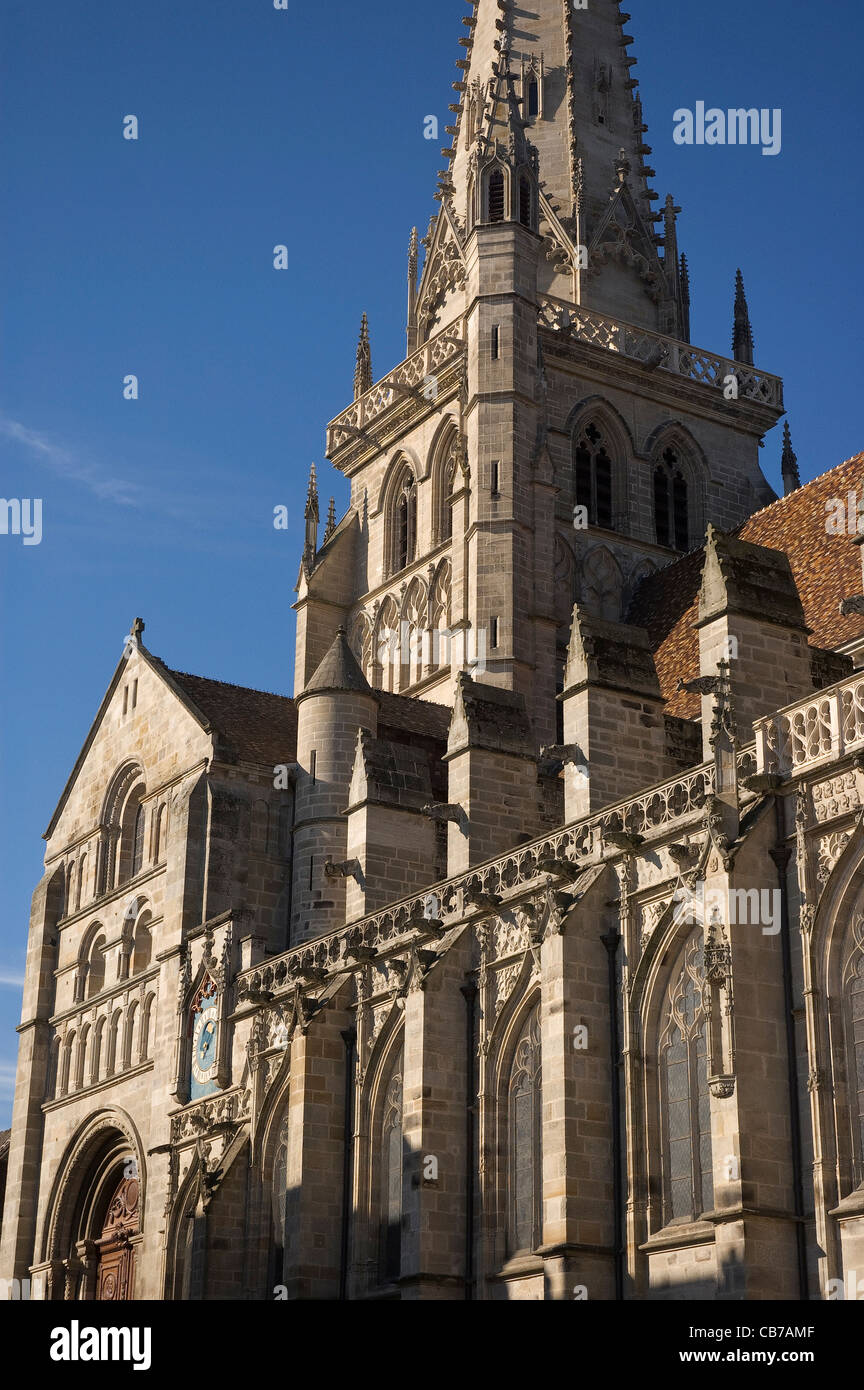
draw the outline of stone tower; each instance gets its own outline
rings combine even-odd
[[[419,281],[416,233],[409,248],[409,357],[330,423],[327,455],[351,483],[350,509],[319,551],[306,558],[298,587],[297,695],[343,625],[370,685],[452,706],[458,671],[525,697],[534,752],[562,737],[555,696],[561,692],[574,602],[588,619],[619,623],[640,580],[701,542],[708,522],[731,528],[774,498],[758,466],[759,442],[783,412],[781,382],[754,368],[750,350],[739,360],[694,348],[689,341],[689,279],[678,243],[678,208],[670,195],[659,211],[629,36],[617,0],[598,0],[585,10],[539,0],[527,19],[507,0],[476,0],[467,27],[441,173]],[[364,322],[363,361],[371,360]]]

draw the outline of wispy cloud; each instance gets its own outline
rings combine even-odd
[[[0,987],[5,986],[22,988],[24,984],[24,977],[13,975],[0,971]]]
[[[129,506],[139,505],[141,490],[137,484],[106,474],[100,467],[81,458],[77,452],[22,424],[0,411],[0,436],[21,445],[54,472],[70,481],[82,484],[101,499]]]

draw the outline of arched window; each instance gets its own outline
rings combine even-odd
[[[713,1187],[710,1096],[708,1081],[706,1018],[703,1002],[704,961],[703,930],[700,924],[689,937],[673,971],[663,1008],[659,1049],[664,1224],[696,1220],[713,1207]]]
[[[845,1028],[848,1056],[849,1093],[853,1128],[853,1149],[856,1184],[864,1184],[864,954],[859,947],[856,964],[854,958],[848,974],[844,995]]]
[[[390,526],[391,535],[390,554],[390,573],[395,574],[403,570],[414,561],[416,551],[417,529],[417,490],[414,475],[406,465],[400,473],[393,496],[392,511]]]
[[[131,877],[135,876],[142,870],[144,858],[145,806],[139,803],[136,813],[134,822],[131,867]]]
[[[97,852],[95,883],[97,896],[109,892],[132,876],[132,863],[135,839],[136,818],[139,806],[145,795],[145,786],[141,768],[132,762],[122,766],[111,780],[104,799],[100,821],[100,835]]]
[[[612,460],[603,434],[595,423],[591,422],[577,436],[574,453],[575,491],[576,506],[585,508],[589,524],[612,530],[613,521],[612,502]]]
[[[535,1249],[542,1242],[542,1081],[539,1007],[535,1007],[528,1018],[517,1043],[510,1074],[507,1105],[508,1111],[508,1252],[510,1256]]]
[[[432,482],[432,544],[436,545],[453,538],[453,496],[458,487],[460,443],[458,431],[451,423],[439,437],[434,448],[430,466]]]
[[[379,1154],[380,1208],[379,1273],[380,1283],[390,1283],[397,1279],[401,1271],[401,1249],[403,1154],[402,1123],[403,1103],[403,1060],[401,1051],[393,1066],[385,1098],[380,1130]]]
[[[539,115],[540,103],[540,93],[539,82],[537,78],[532,76],[528,81],[527,86],[527,91],[526,114],[529,119],[535,118]]]
[[[150,926],[151,916],[149,912],[144,912],[135,927],[132,960],[132,974],[137,975],[149,967],[152,956],[152,934]]]
[[[679,457],[675,448],[669,447],[664,452],[654,471],[654,500],[656,537],[658,544],[681,551],[687,551],[689,547],[688,496],[687,483],[679,466]]]
[[[271,1195],[273,1256],[272,1265],[272,1284],[280,1284],[284,1277],[284,1254],[286,1239],[287,1185],[288,1163],[289,1121],[287,1112],[281,1123],[278,1136],[276,1153],[274,1159]]]
[[[521,175],[519,183],[519,218],[522,225],[530,228],[533,224],[532,209],[532,193],[530,179],[525,175]]]
[[[503,171],[495,168],[489,176],[487,187],[488,211],[488,222],[493,223],[500,223],[505,221],[505,181]]]
[[[455,483],[457,463],[457,442],[454,438],[444,464],[444,475],[443,502],[440,520],[440,540],[452,540],[453,528],[453,511],[452,498],[455,488]]]
[[[105,953],[106,937],[101,934],[96,937],[91,946],[87,960],[86,981],[86,995],[88,999],[100,993],[104,987],[106,968]]]

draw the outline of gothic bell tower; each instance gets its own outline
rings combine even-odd
[[[424,238],[412,233],[409,254],[407,359],[356,397],[328,428],[327,455],[351,482],[351,507],[318,551],[305,557],[298,592],[298,692],[322,659],[341,623],[372,687],[452,705],[458,672],[524,696],[536,744],[553,743],[573,606],[606,623],[626,623],[629,602],[643,577],[702,542],[708,522],[728,530],[774,498],[757,462],[761,439],[783,413],[781,382],[753,365],[752,342],[737,327],[732,354],[699,349],[690,343],[690,282],[679,244],[678,205],[654,191],[648,134],[619,0],[595,0],[584,10],[558,0],[537,0],[528,13],[507,0],[475,0],[466,25],[434,215]],[[368,332],[363,328],[364,362],[372,360]]]

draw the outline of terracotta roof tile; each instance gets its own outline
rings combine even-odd
[[[851,490],[864,500],[864,454],[859,454],[753,515],[734,534],[751,543],[786,553],[800,595],[812,646],[833,650],[864,635],[864,616],[840,616],[840,599],[862,591],[861,551],[850,536],[834,536],[826,529],[831,499],[845,499]],[[691,679],[699,674],[699,643],[695,627],[704,551],[701,547],[646,578],[640,585],[627,614],[627,621],[647,629],[668,714],[688,718],[699,718],[699,696],[676,691],[678,678]]]

